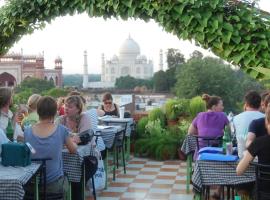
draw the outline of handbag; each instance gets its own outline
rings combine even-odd
[[[91,140],[94,134],[93,130],[91,129],[84,131],[79,134],[79,137],[81,141],[78,145],[84,145],[88,144]]]
[[[31,153],[29,147],[24,143],[9,142],[9,143],[2,144],[2,150],[1,154],[2,160],[2,165],[7,166],[20,166],[24,167],[31,164]]]

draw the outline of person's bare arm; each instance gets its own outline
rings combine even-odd
[[[75,144],[72,140],[72,139],[69,135],[66,140],[66,144],[67,148],[68,149],[70,153],[76,153],[77,148],[77,144]]]
[[[248,132],[247,137],[246,144],[246,148],[255,140],[256,136],[253,132]]]
[[[237,175],[242,175],[246,170],[250,163],[254,158],[248,151],[246,151],[243,158],[241,160],[237,166],[236,171]]]
[[[192,123],[189,127],[188,132],[188,134],[194,135],[198,135],[198,132],[196,126],[195,128],[193,124]]]
[[[97,113],[98,117],[101,117],[105,115],[105,112],[103,110],[99,109],[97,109]]]

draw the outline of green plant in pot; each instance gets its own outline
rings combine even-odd
[[[165,107],[165,111],[167,119],[167,122],[169,126],[172,126],[177,124],[180,117],[187,116],[188,114],[189,104],[189,100],[185,99],[170,99],[166,102]]]
[[[148,117],[142,117],[138,122],[136,128],[136,134],[137,132],[136,137],[137,135],[136,139],[142,138],[146,137],[145,128],[148,123],[149,120]]]
[[[160,108],[156,108],[151,111],[150,112],[148,116],[149,121],[161,120],[160,121],[161,127],[163,127],[164,129],[165,125],[165,115],[162,109]]]

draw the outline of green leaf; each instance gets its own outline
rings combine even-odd
[[[241,40],[241,37],[237,36],[233,36],[232,38],[231,36],[231,40],[235,42],[233,43],[239,44]]]
[[[184,2],[183,4],[175,6],[173,9],[179,14],[182,15],[184,9],[186,5]]]
[[[210,0],[209,2],[210,6],[214,9],[216,9],[217,4],[218,6],[219,0]]]
[[[232,34],[231,32],[224,32],[224,34],[222,36],[223,42],[228,44],[230,41]]]
[[[231,32],[233,32],[233,26],[229,23],[225,23],[227,22],[223,23],[223,28]]]

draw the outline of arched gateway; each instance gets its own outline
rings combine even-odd
[[[83,1],[79,0],[56,0],[52,1],[44,0],[24,0],[16,1],[11,0],[0,8],[0,55],[6,53],[10,47],[24,35],[31,33],[36,29],[45,27],[45,22],[49,22],[55,18],[63,15],[87,12],[90,17],[98,17],[102,16],[106,19],[112,17],[118,17],[125,19],[133,17],[142,19],[146,21],[152,19],[162,26],[166,31],[174,34],[183,39],[195,40],[197,45],[210,50],[218,56],[233,64],[237,65],[256,78],[261,78],[269,72],[270,64],[270,55],[269,51],[270,43],[270,14],[255,7],[255,0],[106,0],[87,0]]]

